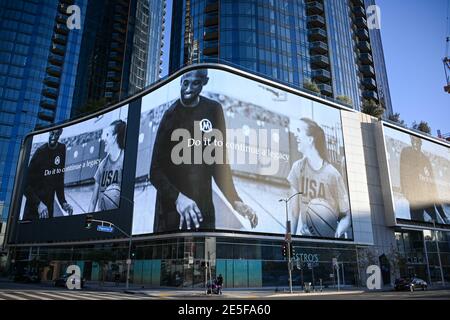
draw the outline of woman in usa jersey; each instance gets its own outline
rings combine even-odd
[[[115,209],[119,207],[120,191],[122,180],[122,174],[124,154],[125,144],[126,122],[120,120],[116,120],[110,124],[110,126],[105,129],[102,135],[103,142],[104,140],[106,157],[101,161],[94,177],[95,183],[89,207],[89,212],[95,212],[96,210],[98,200],[106,197],[105,201],[101,201],[99,207],[100,211]],[[107,194],[109,189],[111,192]]]
[[[341,174],[329,161],[327,146],[324,130],[313,120],[306,118],[302,118],[295,134],[297,138],[299,152],[302,154],[302,158],[294,163],[288,176],[292,194],[301,192],[292,204],[291,210],[294,234],[308,236],[313,236],[329,238],[338,238],[345,237],[351,226],[351,221],[348,192]]]

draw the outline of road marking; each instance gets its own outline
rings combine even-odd
[[[18,293],[27,297],[31,297],[34,300],[53,300],[45,297],[40,296],[30,293],[21,291],[21,292]]]
[[[3,292],[1,293],[0,293],[1,295],[6,297],[10,299],[8,300],[28,300],[28,299],[15,295],[10,294]]]
[[[93,297],[89,296],[88,296],[80,292],[68,293],[70,292],[60,292],[61,295],[67,296],[75,299],[76,300],[99,300]]]
[[[74,298],[68,297],[64,297],[60,292],[56,292],[59,294],[55,294],[47,292],[40,292],[40,294],[46,295],[57,299],[59,300],[63,299],[61,300],[77,300]]]

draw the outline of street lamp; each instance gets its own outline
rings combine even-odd
[[[291,235],[291,221],[289,220],[288,213],[288,202],[293,198],[298,195],[304,194],[301,192],[297,192],[288,198],[284,199],[279,199],[279,202],[285,202],[286,216],[286,238],[285,240],[288,245],[287,248],[288,261],[289,283],[290,291],[291,295],[293,293],[292,284],[292,272],[291,251],[291,244],[292,240]]]
[[[126,262],[127,266],[126,288],[128,291],[129,287],[130,269],[131,263],[131,256],[132,238],[132,234],[129,234],[124,231],[119,227],[113,223],[109,221],[92,219],[92,215],[90,215],[90,220],[88,216],[87,215],[87,220],[89,219],[90,222],[96,222],[109,225],[109,227],[113,227],[117,229],[118,230],[129,239],[128,252],[128,257]],[[119,197],[130,202],[134,207],[134,201],[131,200],[123,196]]]

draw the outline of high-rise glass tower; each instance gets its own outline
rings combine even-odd
[[[73,4],[78,5],[82,13],[86,6],[87,0],[67,1],[42,1],[28,0],[12,1],[0,0],[0,196],[1,220],[6,221],[14,180],[18,156],[23,137],[34,128],[39,128],[55,122],[66,120],[70,114],[70,108],[74,90],[74,85],[79,57],[79,45],[82,35],[81,30],[68,30],[66,23],[68,16],[67,7]],[[81,14],[81,24],[84,18]]]
[[[301,89],[318,90],[325,97],[340,100],[359,110],[364,100],[372,100],[384,106],[388,116],[392,110],[379,30],[371,30],[368,21],[368,8],[374,1],[354,0],[295,0],[291,1],[277,0],[173,0],[170,64],[170,73],[185,65],[198,62],[213,62],[228,63],[243,69]]]
[[[88,101],[113,102],[132,94],[157,80],[161,57],[164,8],[166,2],[157,0],[91,0],[18,0],[14,1],[0,0],[0,220],[6,222],[20,148],[24,136],[30,131],[66,120],[83,112]],[[69,29],[67,23],[74,11],[68,9],[72,4],[79,7],[79,28]],[[148,74],[147,70],[151,66],[155,66]]]

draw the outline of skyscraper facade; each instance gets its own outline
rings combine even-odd
[[[3,205],[0,214],[1,219],[5,221],[7,216],[19,152],[23,136],[35,128],[46,126],[52,123],[65,120],[69,117],[79,56],[79,46],[82,34],[79,30],[69,31],[66,24],[68,16],[67,7],[76,3],[84,13],[87,1],[83,0],[75,1],[11,1],[1,0],[0,5],[0,158],[0,201]]]
[[[379,30],[373,29],[367,20],[373,1],[355,0],[301,0],[291,1],[271,0],[267,1],[257,0],[240,1],[228,0],[174,0],[173,7],[172,30],[171,41],[170,71],[173,72],[182,66],[197,62],[217,62],[226,63],[297,88],[320,91],[320,94],[331,99],[337,99],[360,111],[363,100],[373,100],[386,108],[386,117],[392,110]]]

